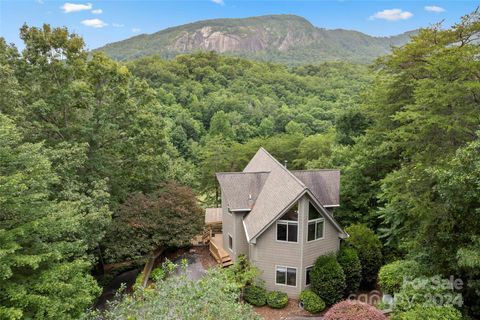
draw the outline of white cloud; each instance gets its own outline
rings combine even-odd
[[[99,14],[103,13],[103,10],[101,9],[95,9],[91,11],[93,14]]]
[[[220,5],[224,5],[224,0],[210,0],[213,2]]]
[[[119,28],[124,27],[124,24],[114,23],[112,23],[112,26],[115,27]]]
[[[44,0],[34,0],[39,4],[44,4]]]
[[[412,13],[407,11],[403,11],[402,9],[385,9],[387,10],[380,11],[369,17],[370,20],[381,19],[389,21],[393,21],[404,20],[411,18],[413,15]]]
[[[101,28],[107,26],[108,24],[99,19],[87,19],[80,22],[86,26],[96,28]]]
[[[66,2],[61,8],[64,12],[64,13],[79,12],[77,11],[91,10],[92,8],[92,4],[90,3],[82,4],[78,4]]]
[[[141,31],[141,29],[139,28],[133,28],[131,29],[133,33],[137,33]]]
[[[438,6],[433,5],[431,6],[425,6],[424,9],[429,12],[439,13],[447,11],[443,8]]]

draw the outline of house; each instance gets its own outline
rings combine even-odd
[[[334,208],[339,206],[339,194],[340,174],[339,170],[322,170],[290,171],[263,148],[261,147],[242,172],[216,173],[221,189],[223,232],[223,247],[235,261],[239,255],[246,255],[251,263],[258,267],[262,272],[261,278],[265,281],[266,289],[282,291],[295,299],[309,284],[309,271],[318,256],[339,250],[340,241],[348,236],[342,228],[335,220],[332,213]]]

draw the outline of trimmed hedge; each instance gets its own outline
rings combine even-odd
[[[407,311],[399,313],[393,316],[391,320],[416,320],[420,319],[437,320],[462,320],[462,314],[456,309],[450,306],[424,306],[418,305],[415,307]]]
[[[324,317],[324,320],[387,320],[387,317],[380,311],[374,307],[365,303],[361,302],[357,300],[346,300],[338,303],[328,310]]]
[[[405,278],[407,280],[420,276],[420,266],[417,262],[410,260],[397,260],[382,267],[379,272],[379,284],[383,293],[393,294],[397,293],[400,289]]]
[[[288,303],[288,298],[287,294],[279,291],[272,291],[267,294],[267,303],[271,308],[280,309],[286,307]]]
[[[357,251],[362,267],[362,277],[361,286],[367,289],[375,288],[378,272],[382,264],[382,252],[381,250],[382,246],[380,241],[373,231],[366,226],[361,224],[357,224],[346,228],[346,232],[351,236],[345,240],[347,245],[352,247]]]
[[[263,306],[266,304],[267,300],[267,293],[265,288],[253,285],[245,288],[244,293],[244,300],[250,304],[256,306]]]
[[[355,249],[346,246],[342,246],[338,255],[337,260],[341,266],[344,272],[345,276],[346,287],[344,293],[345,298],[349,295],[358,291],[362,277],[361,276],[361,264],[357,253]]]
[[[311,283],[311,289],[329,306],[341,300],[346,286],[345,281],[345,275],[339,263],[338,263],[334,254],[330,254],[328,255],[320,256],[316,261],[310,273]]]
[[[304,309],[309,312],[314,313],[318,313],[324,310],[326,306],[324,301],[310,289],[307,289],[302,291],[299,297],[300,302],[302,302],[303,306]]]

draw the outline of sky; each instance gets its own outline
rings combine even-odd
[[[163,0],[135,1],[121,0],[81,1],[71,0],[67,1],[37,0],[0,0],[0,36],[5,38],[8,43],[15,43],[20,49],[24,47],[18,36],[19,29],[25,22],[30,26],[41,26],[44,22],[54,26],[67,26],[69,30],[83,36],[89,49],[93,49],[108,43],[125,39],[143,33],[152,33],[170,27],[200,20],[219,18],[235,18],[273,14],[293,14],[305,17],[315,26],[328,29],[335,29],[339,28],[359,31],[373,36],[390,36],[443,21],[443,25],[447,27],[459,21],[460,17],[475,10],[480,5],[480,1],[442,0],[422,1],[418,0],[402,1],[381,1],[337,0],[333,1],[313,0],[280,1],[268,0],[259,1],[249,0]]]

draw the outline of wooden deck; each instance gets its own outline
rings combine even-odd
[[[225,268],[233,264],[232,258],[231,257],[227,251],[223,248],[223,235],[221,234],[215,234],[210,238],[209,247],[210,252],[217,262]]]

